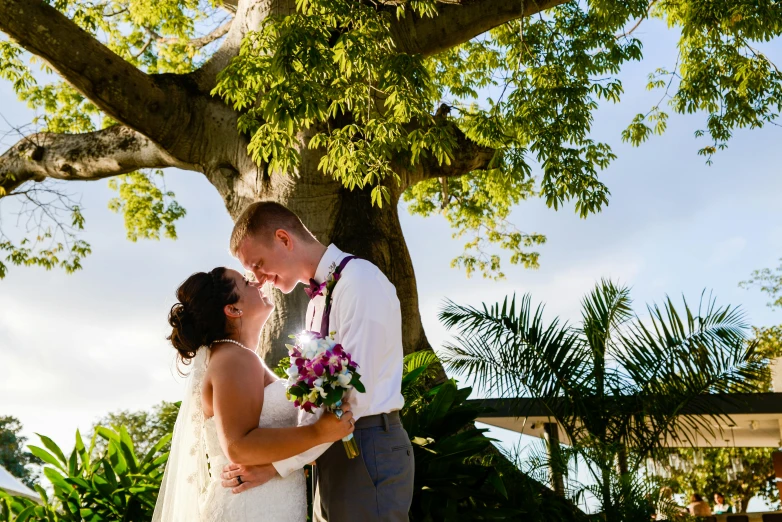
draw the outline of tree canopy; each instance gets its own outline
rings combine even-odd
[[[38,472],[29,466],[41,464],[41,461],[29,452],[24,449],[26,438],[20,434],[22,428],[22,424],[16,417],[10,416],[0,416],[0,464],[29,487],[33,488],[38,476]]]
[[[776,124],[782,102],[782,75],[763,47],[782,33],[782,8],[778,0],[600,0],[564,2],[559,0],[358,1],[354,0],[245,1],[147,0],[6,0],[0,7],[0,29],[11,38],[0,41],[0,75],[37,115],[28,128],[17,129],[21,139],[0,157],[0,194],[5,212],[22,211],[29,217],[28,228],[17,232],[2,223],[0,277],[14,264],[79,269],[91,246],[79,238],[85,222],[71,186],[61,181],[113,177],[111,208],[124,214],[129,240],[176,236],[176,221],[186,214],[163,183],[160,168],[173,166],[203,171],[218,188],[233,181],[221,158],[189,157],[182,152],[197,148],[196,138],[176,134],[195,121],[195,92],[208,104],[229,103],[241,144],[264,173],[298,175],[304,150],[319,150],[318,171],[351,189],[370,189],[373,205],[388,205],[399,186],[410,212],[422,215],[444,214],[466,248],[453,264],[490,277],[502,277],[500,247],[510,254],[510,262],[534,268],[539,263],[535,247],[546,240],[540,232],[519,230],[508,218],[512,207],[526,199],[540,196],[555,210],[571,201],[582,218],[605,207],[611,194],[598,175],[615,157],[610,144],[591,138],[594,113],[602,102],[619,102],[625,90],[617,74],[627,62],[643,60],[643,40],[636,29],[649,19],[661,19],[679,35],[678,58],[674,64],[649,64],[649,89],[660,90],[660,102],[628,120],[620,139],[638,145],[666,129],[668,112],[699,114],[698,151],[710,162],[736,129]]]

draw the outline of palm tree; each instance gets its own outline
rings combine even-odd
[[[545,325],[542,305],[533,309],[529,294],[517,302],[515,296],[489,307],[476,308],[448,302],[439,316],[447,328],[458,330],[453,343],[446,345],[442,359],[449,370],[472,379],[477,386],[509,401],[514,413],[523,416],[521,397],[538,399],[566,434],[570,445],[569,455],[576,454],[586,462],[596,485],[591,488],[602,506],[605,521],[623,520],[630,494],[637,489],[637,472],[646,456],[672,439],[692,443],[698,430],[712,433],[712,421],[722,417],[718,412],[704,410],[707,394],[755,391],[764,363],[748,340],[748,328],[739,308],[717,307],[714,300],[702,298],[695,314],[684,301],[684,315],[679,314],[668,297],[663,306],[648,306],[649,318],[642,319],[633,313],[629,290],[604,279],[583,300],[581,323],[574,327],[555,319]],[[684,410],[690,415],[676,415]]]

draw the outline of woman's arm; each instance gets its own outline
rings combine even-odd
[[[316,423],[310,426],[282,428],[259,428],[258,424],[262,409],[266,371],[258,355],[240,348],[228,350],[223,349],[214,354],[209,367],[212,386],[212,401],[219,441],[225,455],[232,463],[247,465],[266,464],[291,457],[319,444],[338,440],[353,432],[352,413],[348,411],[338,420],[334,414],[326,414]]]

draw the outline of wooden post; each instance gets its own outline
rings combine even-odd
[[[549,455],[549,467],[551,479],[551,485],[556,495],[564,497],[565,492],[563,473],[563,468],[566,464],[561,455],[558,427],[556,423],[544,423],[544,436],[547,443]]]

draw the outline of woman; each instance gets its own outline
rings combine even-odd
[[[714,499],[715,503],[714,507],[712,511],[714,515],[723,514],[728,514],[733,513],[732,507],[728,504],[726,504],[724,495],[719,492],[714,494]]]
[[[665,520],[669,520],[669,516],[677,511],[673,498],[673,490],[669,487],[665,486],[660,489],[658,500],[656,506],[654,519],[657,521]]]
[[[187,384],[187,391],[176,422],[171,450],[153,519],[158,522],[304,522],[306,518],[306,490],[303,472],[299,471],[283,479],[278,477],[261,486],[252,488],[238,495],[221,486],[220,471],[229,462],[246,465],[268,464],[291,457],[319,444],[337,441],[353,431],[352,413],[347,405],[342,416],[325,415],[312,426],[297,427],[297,409],[286,399],[285,386],[264,364],[251,348],[258,345],[261,330],[274,308],[257,283],[251,282],[232,269],[216,268],[210,272],[193,274],[177,290],[178,302],[171,309],[168,320],[173,330],[168,338],[176,349],[181,363],[192,365]],[[236,477],[237,485],[241,484],[241,477]]]
[[[698,494],[692,494],[690,499],[690,503],[688,507],[690,515],[695,516],[711,516],[712,514],[709,504],[703,500],[702,496]]]

